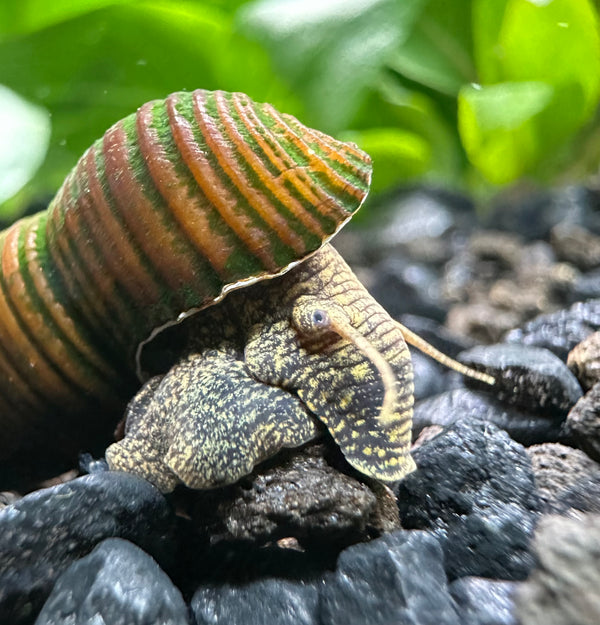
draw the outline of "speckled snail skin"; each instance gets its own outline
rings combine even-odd
[[[130,404],[124,438],[107,449],[110,468],[139,473],[167,492],[180,482],[199,489],[233,482],[283,447],[299,446],[317,435],[317,418],[325,425],[351,465],[366,475],[389,482],[400,479],[415,467],[409,452],[413,390],[410,357],[400,328],[364,289],[328,241],[360,206],[369,191],[371,159],[354,145],[339,142],[239,93],[197,91],[171,94],[166,100],[150,102],[108,130],[81,158],[45,212],[20,221],[1,235],[0,318],[0,407],[3,432],[0,457],[8,458],[37,440],[68,453],[84,448],[119,419],[125,402],[137,391],[140,347],[159,330],[198,310],[195,345],[164,378],[151,378]]]

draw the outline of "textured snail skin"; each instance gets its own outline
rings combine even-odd
[[[159,386],[155,380],[133,401],[126,438],[108,451],[111,466],[139,472],[168,490],[179,480],[198,488],[229,482],[281,447],[298,445],[316,434],[315,416],[323,421],[352,464],[363,472],[384,479],[397,479],[413,467],[408,451],[412,378],[406,347],[398,330],[386,330],[376,349],[387,355],[388,344],[402,346],[390,356],[402,387],[394,415],[381,423],[376,420],[382,401],[381,384],[365,356],[349,342],[329,336],[323,343],[302,335],[289,319],[298,313],[298,299],[287,294],[306,291],[322,309],[337,297],[337,308],[349,310],[348,325],[367,329],[374,302],[353,309],[356,279],[325,242],[353,215],[369,192],[371,159],[352,144],[341,143],[241,94],[197,90],[145,104],[136,113],[118,122],[83,155],[45,212],[19,222],[0,235],[0,418],[3,428],[0,459],[40,443],[68,455],[106,438],[138,384],[140,346],[160,330],[196,310],[208,329],[198,333],[204,340]],[[170,444],[151,422],[150,412],[159,412],[175,437]],[[212,438],[210,444],[198,443],[198,430]]]
[[[412,370],[409,352],[397,326],[361,285],[340,255],[329,244],[285,275],[231,294],[218,306],[202,311],[192,321],[195,343],[190,351],[163,379],[152,378],[129,407],[125,439],[109,447],[106,456],[111,468],[138,473],[168,492],[181,483],[193,488],[207,488],[230,483],[251,472],[255,465],[285,447],[297,447],[318,435],[315,415],[323,422],[351,465],[366,475],[385,481],[397,481],[415,468],[410,451],[413,393]],[[292,320],[306,310],[330,311],[339,309],[382,355],[394,370],[396,389],[394,411],[384,422],[379,419],[383,387],[376,370],[353,344],[327,334],[307,343]]]

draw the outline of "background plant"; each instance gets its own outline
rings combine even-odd
[[[374,190],[379,192],[408,181],[425,180],[479,191],[529,176],[551,183],[560,178],[577,179],[596,171],[600,157],[598,106],[600,59],[597,6],[590,0],[206,0],[202,1],[132,0],[8,0],[0,5],[0,101],[0,208],[5,216],[15,216],[29,201],[53,192],[84,149],[112,123],[146,101],[177,90],[203,88],[245,92],[338,137],[355,140],[375,158]]]

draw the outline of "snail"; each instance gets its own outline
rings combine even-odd
[[[172,94],[164,100],[149,102],[113,126],[83,155],[45,211],[19,221],[0,235],[2,270],[0,274],[0,407],[3,430],[0,458],[8,459],[40,442],[68,455],[105,436],[141,383],[143,349],[158,333],[194,314],[197,328],[193,346],[164,378],[150,378],[129,405],[124,437],[105,450],[110,468],[141,474],[166,492],[181,483],[196,489],[232,483],[282,448],[299,446],[318,435],[318,422],[324,424],[350,464],[363,474],[387,482],[397,481],[415,468],[409,450],[413,393],[411,362],[405,339],[423,348],[421,340],[393,320],[370,296],[328,241],[364,202],[371,179],[371,159],[354,144],[340,142],[242,94],[199,90]],[[445,363],[486,381],[486,377],[446,358]]]

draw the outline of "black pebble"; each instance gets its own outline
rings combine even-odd
[[[199,588],[195,593],[191,603],[196,625],[214,625],[218,623],[233,625],[318,625],[318,590],[314,584],[280,579],[267,578],[244,584],[225,584],[218,586],[209,585]]]
[[[475,347],[460,354],[459,360],[469,366],[486,371],[496,378],[496,383],[490,391],[500,399],[525,410],[548,417],[564,416],[583,394],[578,381],[562,360],[548,350],[542,348],[505,344]],[[483,390],[489,390],[491,386],[474,380],[464,380],[469,384]]]
[[[388,625],[395,623],[406,625],[458,625],[460,621],[448,591],[443,562],[443,552],[438,541],[431,533],[425,532],[400,530],[365,544],[359,544],[346,549],[339,557],[336,571],[326,581],[321,594],[321,625]]]
[[[517,618],[515,614],[514,596],[518,584],[515,582],[474,577],[466,577],[454,581],[450,586],[450,592],[456,603],[461,619],[462,625],[518,625]]]
[[[447,426],[462,418],[470,420],[487,421],[506,431],[516,441],[526,446],[548,441],[558,441],[561,435],[562,420],[543,417],[526,413],[510,406],[506,406],[489,394],[462,388],[453,390],[416,402],[413,418],[413,438],[417,437],[424,428],[433,425]]]
[[[509,331],[504,340],[509,343],[516,343],[547,348],[565,361],[568,354],[573,348],[590,334],[600,328],[600,298],[574,304],[569,309],[547,314],[539,315],[519,328]]]
[[[104,538],[119,537],[132,541],[149,553],[163,566],[169,565],[174,551],[172,538],[173,514],[163,495],[147,481],[126,473],[105,472],[84,477],[30,494],[0,511],[0,623],[18,624],[31,622],[48,596],[56,579],[74,561],[86,555]]]
[[[460,419],[433,438],[414,450],[413,455],[418,469],[404,479],[398,486],[398,499],[402,525],[406,528],[435,530],[443,545],[446,559],[446,571],[451,579],[469,575],[519,580],[526,577],[533,563],[529,548],[530,540],[541,504],[536,488],[530,460],[524,447],[511,439],[506,433],[489,423]]]
[[[187,607],[179,591],[151,557],[130,542],[115,538],[105,540],[88,555],[72,564],[58,579],[37,620],[35,625],[93,625],[98,622],[107,625],[187,625],[189,621]]]

